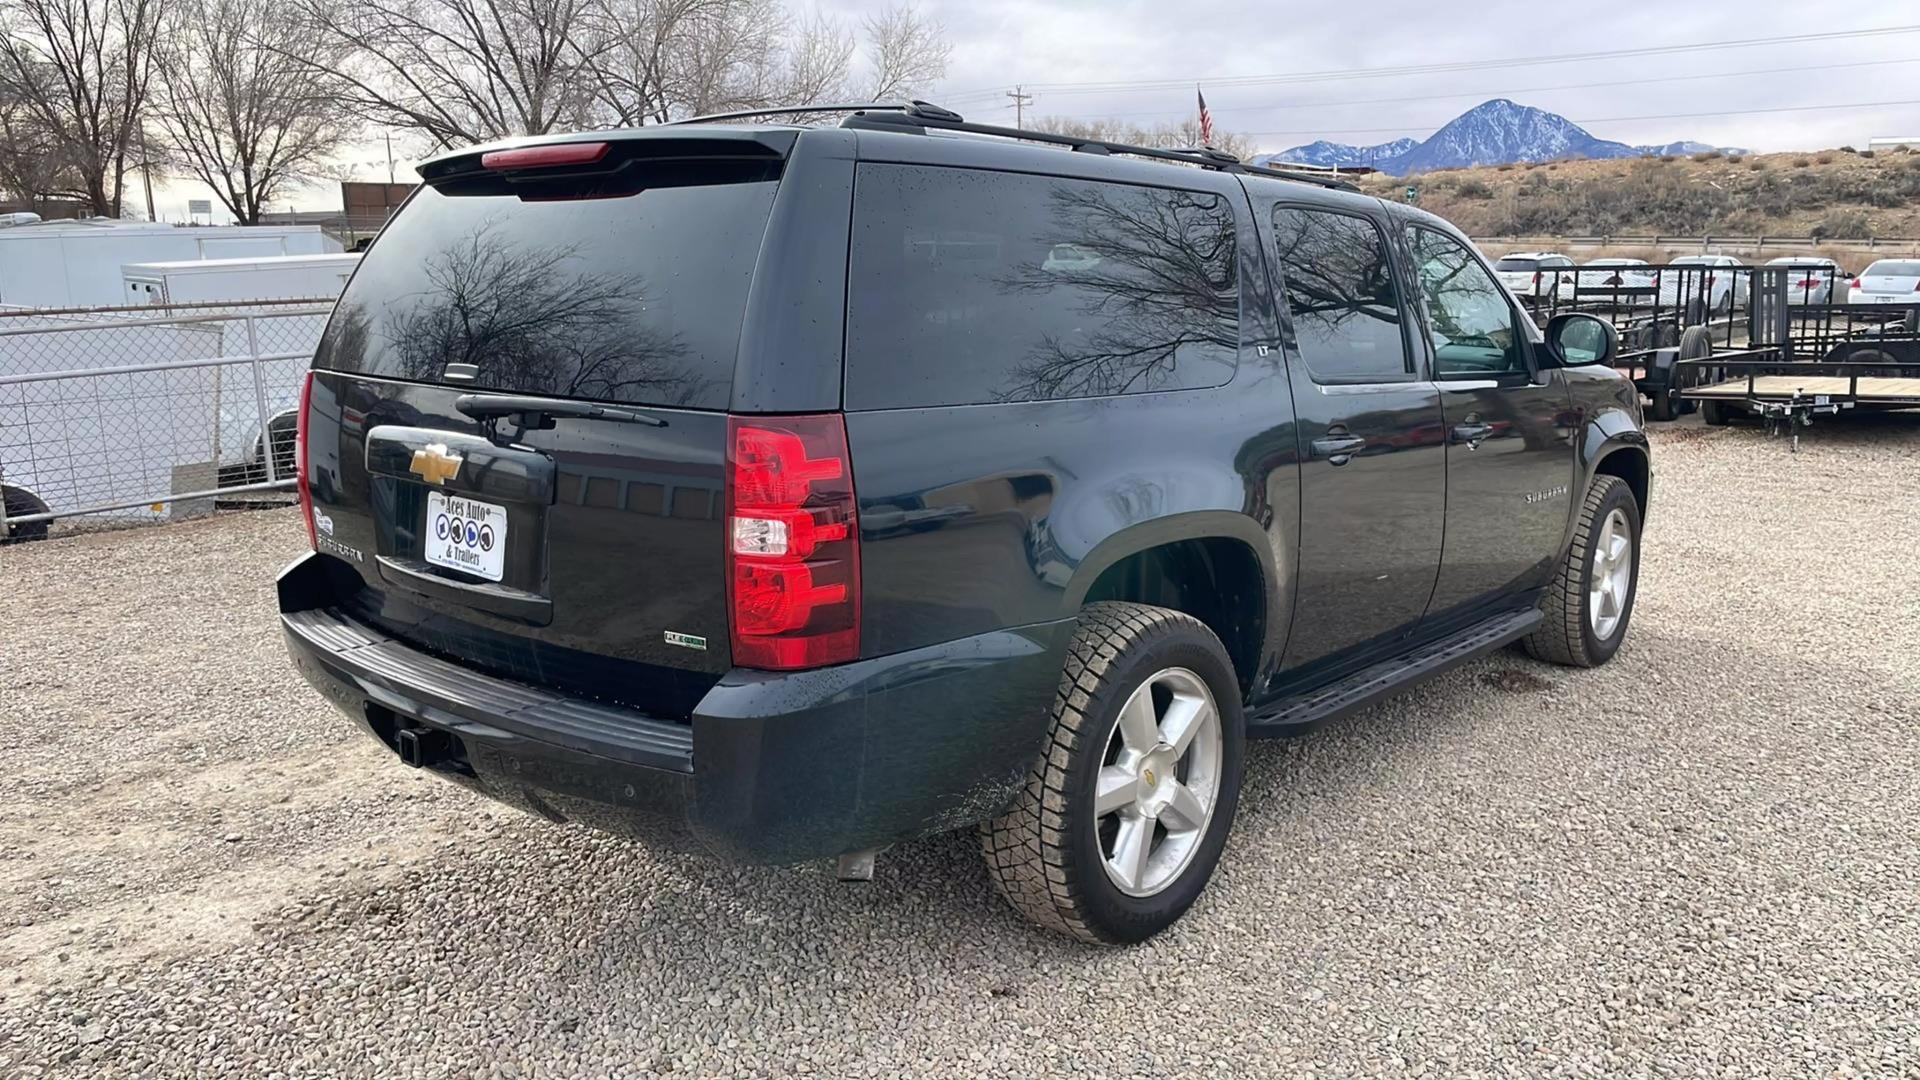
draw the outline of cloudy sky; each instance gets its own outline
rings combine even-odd
[[[1031,0],[923,0],[923,8],[943,21],[956,50],[940,101],[971,116],[1004,111],[990,92],[1025,83],[1040,114],[1111,117],[1147,123],[1176,119],[1192,107],[1192,81],[1217,82],[1206,94],[1219,127],[1248,134],[1266,151],[1324,138],[1357,143],[1426,135],[1462,111],[1491,97],[1505,97],[1563,114],[1603,137],[1636,144],[1690,139],[1769,150],[1830,147],[1878,136],[1920,134],[1920,5],[1909,1],[1854,4],[1808,3],[1803,0],[1671,0],[1571,3],[1542,0],[1370,0],[1360,3],[1262,3],[1243,0],[1102,3]],[[1903,27],[1906,33],[1758,44],[1761,40]],[[1592,54],[1656,49],[1671,52],[1607,57]],[[1850,106],[1791,112],[1756,112],[1807,106]],[[1182,86],[1114,86],[1158,81]],[[840,0],[849,13],[868,5]]]
[[[1312,3],[1241,0],[919,0],[919,9],[943,23],[954,48],[952,68],[932,98],[974,119],[1012,121],[1007,91],[1018,83],[1035,96],[1030,115],[1105,117],[1151,125],[1190,114],[1199,81],[1220,129],[1246,134],[1264,151],[1326,138],[1358,144],[1424,136],[1480,101],[1501,96],[1563,114],[1603,138],[1638,144],[1691,139],[1764,151],[1862,145],[1871,137],[1920,135],[1920,2],[1897,0],[1844,4],[1781,0],[1653,0],[1645,2],[1534,0],[1376,0]],[[852,21],[891,0],[823,0],[823,9]],[[184,213],[185,185],[168,189],[162,216]],[[304,207],[337,206],[337,193],[322,190],[296,200]],[[384,179],[383,162],[364,169],[364,179]],[[371,147],[360,155],[372,161],[384,152]]]

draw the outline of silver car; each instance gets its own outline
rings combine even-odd
[[[1674,259],[1658,277],[1659,298],[1663,306],[1685,308],[1697,299],[1703,301],[1709,317],[1723,316],[1747,304],[1750,274],[1740,259],[1724,255],[1702,255]]]
[[[1834,302],[1836,280],[1846,279],[1846,271],[1833,259],[1809,256],[1787,256],[1768,260],[1767,267],[1783,267],[1788,268],[1786,298],[1787,304],[1806,305],[1826,305]]]

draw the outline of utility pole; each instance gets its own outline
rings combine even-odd
[[[1023,128],[1024,106],[1033,101],[1034,95],[1021,92],[1023,88],[1017,84],[1014,90],[1005,93],[1013,102],[1013,106],[1016,110],[1016,128]]]
[[[388,184],[392,185],[395,181],[395,172],[391,141],[391,132],[389,128],[385,133],[387,168],[389,179]]]

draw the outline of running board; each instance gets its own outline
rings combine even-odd
[[[1276,737],[1303,734],[1327,722],[1371,704],[1451,668],[1504,647],[1529,633],[1543,618],[1541,611],[1533,609],[1496,616],[1443,640],[1368,667],[1335,682],[1272,702],[1249,714],[1246,729],[1249,737]]]

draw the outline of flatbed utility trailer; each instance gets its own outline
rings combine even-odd
[[[1680,399],[1698,406],[1706,423],[1720,426],[1739,416],[1758,416],[1774,431],[1790,433],[1797,451],[1799,434],[1819,415],[1920,408],[1920,304],[1809,304],[1789,302],[1789,284],[1784,274],[1764,268],[1756,272],[1745,347],[1711,355],[1680,358],[1672,364],[1669,379]]]
[[[1573,278],[1569,297],[1557,289],[1520,298],[1542,327],[1555,315],[1570,312],[1588,313],[1612,322],[1621,336],[1621,349],[1613,362],[1649,402],[1648,415],[1655,420],[1673,420],[1694,406],[1679,395],[1672,376],[1673,364],[1743,344],[1748,335],[1752,304],[1751,268],[1686,264],[1586,266],[1559,273]]]

